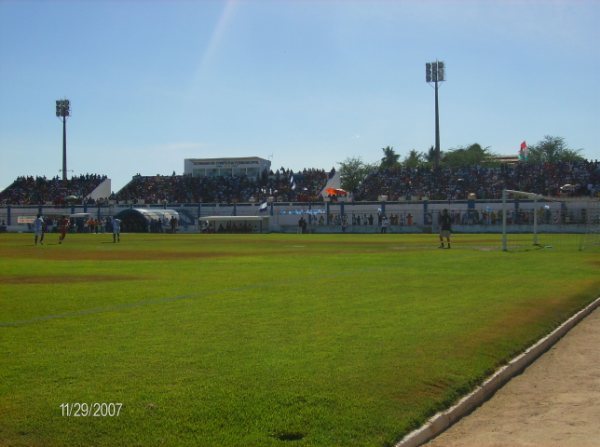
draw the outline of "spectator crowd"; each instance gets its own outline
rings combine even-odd
[[[380,195],[387,195],[389,201],[404,200],[419,200],[425,198],[432,200],[465,200],[473,192],[478,199],[500,199],[503,189],[507,189],[531,192],[556,197],[567,194],[574,196],[596,196],[600,191],[600,161],[582,161],[538,164],[522,163],[511,165],[505,164],[493,167],[477,166],[458,168],[444,168],[433,170],[424,167],[418,168],[399,167],[395,169],[380,170],[368,175],[361,184],[354,196],[355,201],[377,201]]]
[[[273,196],[273,201],[318,201],[320,193],[327,181],[328,175],[324,170],[312,169],[306,169],[297,173],[282,168],[273,173],[266,174],[257,179],[246,176],[210,177],[177,176],[146,176],[136,175],[127,185],[111,198],[119,202],[172,203],[231,203],[262,202]]]
[[[376,201],[384,194],[388,201],[407,200],[464,200],[474,193],[477,199],[500,199],[503,188],[537,193],[548,196],[598,196],[600,192],[600,161],[579,161],[540,164],[522,163],[510,165],[431,169],[427,167],[414,168],[400,167],[392,169],[381,169],[366,176],[352,196],[355,201]],[[217,177],[195,177],[187,175],[158,176],[134,176],[130,182],[117,193],[108,198],[118,203],[239,203],[272,201],[279,202],[305,202],[322,200],[320,194],[335,170],[328,172],[321,169],[308,169],[296,172],[282,168],[274,172],[266,172],[258,178],[243,176]],[[44,177],[18,177],[10,186],[0,193],[0,205],[41,205],[46,204],[63,205],[70,200],[80,203],[107,177],[103,175],[89,174],[71,178],[65,182],[57,177],[49,180]]]
[[[0,204],[6,205],[10,204],[19,205],[40,205],[45,204],[64,205],[69,198],[76,200],[80,203],[104,181],[107,177],[106,175],[86,174],[87,175],[74,176],[70,179],[64,181],[57,176],[49,180],[45,177],[22,176],[17,178],[10,186],[0,193]]]

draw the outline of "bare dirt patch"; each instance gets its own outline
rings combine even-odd
[[[2,249],[2,257],[12,259],[37,259],[63,261],[160,261],[214,258],[230,256],[240,256],[238,254],[211,252],[187,251],[131,250],[76,250],[66,249],[57,245],[56,247],[49,247],[42,248],[34,247],[30,250],[15,248]]]
[[[20,275],[18,276],[0,276],[0,284],[9,285],[44,284],[59,284],[82,283],[94,282],[117,281],[127,281],[146,278],[130,276],[110,275],[88,275],[66,276],[45,275],[27,276]]]
[[[473,350],[478,346],[483,346],[497,342],[500,337],[508,330],[517,331],[536,322],[550,318],[555,320],[556,325],[562,322],[567,316],[560,316],[560,310],[563,306],[564,297],[559,295],[544,298],[543,302],[533,301],[526,307],[521,306],[511,311],[506,311],[495,321],[490,321],[478,331],[471,333],[464,339],[459,341],[459,345],[465,347],[465,352],[469,352]],[[585,296],[594,296],[600,285],[600,281],[596,279],[584,279],[571,282],[574,289],[585,291]]]

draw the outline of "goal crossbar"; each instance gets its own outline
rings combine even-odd
[[[509,194],[519,196],[524,196],[530,199],[537,200],[544,198],[544,196],[540,195],[540,194],[522,191],[505,189],[503,191],[503,199]]]
[[[502,191],[505,192],[507,196],[512,195],[518,197],[524,197],[530,200],[535,200],[547,202],[559,202],[563,203],[576,202],[581,202],[582,197],[575,197],[563,196],[557,197],[523,191],[513,190],[506,189]],[[594,201],[594,199],[590,197],[590,201]]]

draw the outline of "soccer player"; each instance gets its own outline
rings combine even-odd
[[[388,226],[389,222],[387,216],[385,215],[383,215],[381,219],[381,233],[383,234],[387,233]]]
[[[120,230],[121,220],[116,218],[112,218],[113,236],[113,243],[118,242],[120,242]]]
[[[449,214],[447,209],[444,209],[439,217],[440,231],[439,237],[440,241],[440,248],[444,248],[444,243],[443,239],[445,238],[447,242],[447,248],[449,249],[451,248],[450,244],[451,224],[451,218]]]
[[[38,213],[37,217],[34,222],[34,242],[36,246],[38,243],[38,238],[40,243],[42,245],[43,245],[44,235],[45,223],[43,218],[40,213],[39,215]]]
[[[63,243],[62,242],[65,238],[67,232],[70,226],[70,222],[68,217],[67,216],[63,216],[59,221],[59,230],[60,234],[59,239],[59,244]]]

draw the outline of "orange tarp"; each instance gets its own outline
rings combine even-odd
[[[348,193],[345,190],[337,188],[327,188],[326,191],[327,195],[330,196],[344,196]]]

